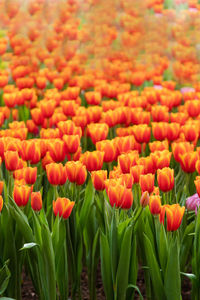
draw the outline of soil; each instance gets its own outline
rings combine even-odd
[[[25,300],[38,300],[38,297],[35,292],[31,281],[29,277],[24,273],[23,275],[22,294],[22,299]],[[83,300],[89,300],[88,281],[86,269],[84,269],[82,273],[81,279],[82,299]],[[97,279],[96,284],[97,296],[97,300],[106,300],[106,299],[103,288],[100,270],[100,266],[97,271]],[[191,300],[191,283],[189,279],[185,278],[183,282],[182,289],[182,300]],[[143,271],[142,269],[139,269],[138,275],[137,286],[139,287],[140,291],[143,296],[145,300],[145,284],[144,280]],[[139,296],[137,292],[135,292],[135,300],[139,300]]]

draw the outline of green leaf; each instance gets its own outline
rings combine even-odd
[[[121,300],[125,299],[126,291],[128,286],[129,272],[130,259],[131,251],[132,230],[133,230],[132,226],[128,226],[126,230],[124,235],[122,243],[120,252],[120,256],[117,271],[116,281],[117,287],[117,299]]]
[[[181,285],[180,274],[179,255],[179,249],[178,245],[177,236],[175,236],[175,238],[171,243],[169,247],[169,253],[168,260],[166,268],[165,277],[164,275],[165,283],[165,291],[167,299],[168,300],[174,300],[181,299]]]
[[[112,276],[114,284],[116,284],[115,280],[116,280],[117,267],[118,261],[118,243],[117,230],[115,214],[115,210],[112,219],[110,231],[110,239],[111,257],[111,262]]]
[[[3,294],[6,289],[8,285],[8,284],[11,274],[8,268],[6,262],[3,267],[0,270],[0,295]]]
[[[110,251],[108,241],[106,235],[103,234],[103,232],[101,232],[100,239],[100,251],[101,263],[102,279],[106,297],[107,299],[111,300],[114,298],[113,291],[112,273],[111,270],[111,262]]]
[[[141,293],[139,288],[138,287],[138,286],[131,284],[129,284],[128,287],[128,289],[133,288],[131,289],[135,289],[138,293],[140,297],[140,300],[143,300],[144,299]]]
[[[162,269],[162,270],[165,274],[166,264],[167,266],[168,252],[168,247],[167,238],[164,226],[163,225],[162,223],[160,226],[160,231],[159,248],[159,254],[160,262]]]
[[[79,221],[79,226],[78,230],[80,230],[82,231],[85,226],[87,222],[87,219],[94,201],[94,193],[95,191],[91,180],[90,180],[87,185],[85,192],[85,196],[82,208],[81,209]]]
[[[188,273],[180,272],[181,275],[185,276],[191,280],[197,279],[196,278],[196,276],[194,274],[190,273]]]
[[[129,271],[129,281],[130,285],[131,285],[135,286],[136,284],[138,272],[138,265],[137,248],[137,244],[135,230],[134,230],[132,239],[131,252],[130,262]],[[133,300],[134,298],[134,293],[131,292],[129,288],[126,292],[126,300]]]
[[[26,250],[34,247],[38,245],[39,244],[35,243],[31,242],[33,243],[25,243],[21,249],[19,249],[19,251],[24,250]]]
[[[153,286],[154,292],[156,299],[160,300],[161,299],[166,299],[164,291],[164,287],[163,285],[162,278],[159,265],[158,264],[152,245],[148,237],[144,232],[144,244],[145,248],[146,258],[150,273]]]

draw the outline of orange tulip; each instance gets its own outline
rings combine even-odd
[[[94,124],[92,123],[87,126],[88,133],[94,145],[95,144],[101,140],[105,140],[107,137],[109,129],[108,125],[104,123]]]
[[[77,101],[71,100],[72,101],[66,100],[68,101],[63,101],[61,102],[61,106],[63,110],[63,113],[66,115],[64,116],[71,117],[75,116],[78,108],[79,107],[77,103],[75,102]]]
[[[178,229],[180,227],[185,210],[185,206],[181,207],[180,206],[179,204],[175,204],[171,205],[165,205],[161,206],[160,217],[160,223],[164,224],[165,219],[165,215],[166,215],[167,221],[167,230],[170,231],[174,231]]]
[[[154,215],[158,215],[160,213],[161,209],[161,200],[159,195],[151,195],[149,198],[149,206],[150,212]]]
[[[42,197],[40,192],[39,191],[37,192],[32,192],[31,195],[31,205],[32,209],[36,211],[40,211],[42,208]]]
[[[150,141],[151,133],[151,128],[147,126],[149,125],[144,124],[138,125],[134,126],[133,131],[134,129],[134,134],[135,138],[138,143],[148,143]]]
[[[116,182],[116,184],[109,184],[107,191],[110,203],[112,207],[115,205],[115,207],[119,208],[130,209],[132,205],[133,201],[133,196],[132,191],[131,189],[127,189],[124,185],[120,185],[122,184]]]
[[[140,200],[140,204],[143,208],[147,206],[149,203],[149,194],[146,190],[145,192],[143,192],[141,197]]]
[[[83,185],[86,180],[87,176],[87,171],[85,165],[84,165],[79,161],[68,161],[65,166],[66,166],[66,170],[68,179],[70,182],[74,182],[79,185]]]
[[[198,195],[200,198],[200,176],[197,176],[194,182],[195,184]]]
[[[55,162],[60,162],[64,161],[65,157],[65,146],[64,141],[63,141],[59,139],[55,139],[50,141],[47,143],[48,150],[52,158]]]
[[[181,127],[182,131],[184,134],[186,141],[191,142],[197,141],[197,140],[199,136],[199,131],[197,126],[190,124],[188,124]]]
[[[59,164],[55,163],[51,163],[47,165],[46,166],[46,170],[48,181],[53,185],[61,185],[65,184],[65,183],[67,179],[67,172],[65,167],[60,163]]]
[[[122,155],[118,156],[118,165],[119,165],[122,172],[123,173],[128,173],[130,172],[130,168],[135,165],[136,165],[137,160],[139,159],[139,155],[137,151],[131,151],[125,154],[120,154]]]
[[[198,155],[197,152],[191,151],[186,153],[185,153],[181,155],[180,156],[180,162],[182,170],[187,173],[191,173],[195,172],[195,166],[198,159]]]
[[[89,172],[97,170],[100,170],[102,167],[103,166],[104,152],[99,151],[95,151],[91,152],[87,151],[85,153],[81,155],[80,160],[86,167]]]
[[[59,217],[63,217],[65,219],[69,218],[70,215],[75,204],[75,202],[71,201],[67,198],[60,198],[60,197],[55,200],[57,201],[53,201],[53,209],[55,216],[59,215]]]
[[[104,141],[100,141],[96,143],[96,150],[101,151],[105,153],[104,158],[104,162],[108,163],[111,162],[116,159],[116,150],[114,142],[114,140],[102,140]]]
[[[0,213],[1,213],[3,206],[3,199],[1,195],[0,196]]]
[[[199,175],[200,173],[200,160],[199,158],[196,162],[195,166],[196,170],[198,173]]]
[[[44,100],[40,102],[40,107],[42,114],[44,118],[50,118],[53,114],[56,106],[56,102],[53,100]]]
[[[77,135],[63,135],[62,139],[63,139],[65,146],[65,151],[68,153],[76,153],[80,145],[80,137]]]
[[[24,174],[24,178],[26,182],[26,184],[28,184],[32,185],[36,182],[37,176],[37,167],[31,168],[33,167],[27,167],[23,169],[24,171],[23,170]]]
[[[2,181],[0,181],[0,195],[1,195],[3,190],[4,184],[4,182]]]
[[[181,142],[179,143],[172,143],[172,152],[174,157],[177,162],[180,162],[181,160],[180,156],[185,153],[188,152],[189,152],[193,151],[194,147],[193,145],[188,142]]]
[[[149,174],[142,175],[141,174],[140,179],[139,181],[142,192],[148,191],[149,193],[149,194],[153,191],[154,187],[154,174],[148,173]]]
[[[35,153],[40,149],[36,149],[38,146],[34,140],[24,140],[26,141],[22,141],[21,147],[22,146],[21,152],[21,156],[23,160],[28,161],[30,161],[34,159]]]
[[[144,166],[142,165],[135,165],[134,167],[133,165],[130,169],[130,172],[134,180],[134,183],[139,183],[140,175],[143,175],[144,173]]]
[[[178,123],[169,123],[167,126],[167,139],[171,142],[175,140],[179,137],[180,131],[180,124]]]
[[[5,162],[6,168],[7,170],[12,172],[13,171],[17,169],[18,169],[19,163],[19,156],[17,151],[6,151],[4,154],[5,158]]]
[[[26,206],[27,202],[28,204],[30,194],[31,192],[31,187],[24,185],[16,185],[15,183],[14,188],[13,194],[14,200],[18,206]]]
[[[155,141],[151,143],[149,143],[149,147],[151,152],[160,151],[167,150],[169,149],[169,145],[167,140],[163,140],[165,141]]]
[[[152,157],[154,164],[154,166],[156,170],[161,169],[163,169],[165,167],[169,167],[172,153],[167,150],[162,150],[164,151],[156,151],[150,154],[151,158]]]
[[[134,136],[127,136],[123,137],[115,138],[116,146],[119,152],[119,154],[125,153],[129,151],[134,150],[135,143],[135,139]]]
[[[88,104],[93,105],[99,105],[101,101],[101,93],[94,91],[89,91],[91,92],[86,92],[85,95],[86,100]]]
[[[173,189],[174,185],[174,170],[166,167],[167,168],[160,169],[162,170],[158,169],[157,174],[158,185],[161,191],[166,192],[167,192]]]
[[[93,185],[96,190],[104,190],[105,188],[105,181],[107,178],[107,171],[105,170],[101,170],[97,171],[92,171],[91,173],[91,177]]]
[[[152,132],[155,139],[158,140],[162,141],[163,140],[167,137],[167,129],[168,123],[164,122],[161,122],[157,123],[153,122],[152,125]]]

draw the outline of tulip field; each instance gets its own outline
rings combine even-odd
[[[0,299],[7,300],[37,299],[42,300],[146,300],[200,300],[200,47],[200,0],[0,0]],[[26,291],[25,282],[27,277],[36,298],[23,296]],[[97,291],[97,280],[102,290],[102,298]],[[87,297],[83,291],[84,280]]]

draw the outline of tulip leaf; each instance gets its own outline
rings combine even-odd
[[[158,264],[152,245],[148,237],[144,232],[144,242],[146,257],[147,263],[149,267],[149,271],[150,273],[154,291],[155,296],[157,300],[164,299],[162,300],[166,299],[164,291],[164,287],[163,285],[162,278],[159,265]]]
[[[137,291],[140,297],[140,300],[143,300],[144,299],[141,293],[139,288],[138,287],[138,286],[131,284],[129,284],[127,290],[131,288]]]
[[[31,243],[25,243],[21,249],[18,250],[22,251],[20,250],[26,250],[34,247],[38,245],[39,244],[33,242]]]
[[[180,299],[181,291],[180,269],[179,260],[179,249],[178,247],[177,236],[176,239],[171,241],[169,248],[169,253],[168,260],[166,268],[165,276],[164,277],[165,287],[165,291],[167,299],[168,300],[175,300]]]
[[[137,246],[135,230],[134,230],[132,238],[131,253],[130,259],[129,274],[129,286],[131,285],[134,287],[136,283],[137,279],[138,269],[138,263],[137,250]],[[127,289],[126,294],[126,300],[133,300],[134,298],[134,293],[129,289]]]
[[[3,294],[6,289],[8,285],[8,284],[11,274],[6,263],[5,263],[3,267],[0,270],[0,295]]]
[[[124,234],[120,251],[119,263],[118,264],[116,280],[117,288],[117,299],[119,299],[120,300],[125,299],[126,291],[128,284],[129,274],[130,258],[132,249],[131,248],[132,232],[133,228],[132,226],[128,226]]]
[[[108,241],[106,235],[102,232],[101,231],[100,240],[100,251],[101,263],[102,279],[106,297],[108,299],[114,299],[113,290],[114,287],[113,286],[112,276],[111,267],[111,262],[110,251]]]
[[[115,284],[117,270],[118,254],[118,245],[117,228],[116,223],[115,210],[112,219],[110,231],[110,239],[111,257],[111,263],[112,275],[113,281]]]
[[[165,272],[166,264],[167,264],[168,252],[168,246],[166,232],[164,228],[163,224],[161,224],[160,229],[159,247],[159,254],[160,262],[163,272]]]
[[[87,185],[85,192],[85,197],[83,203],[83,205],[80,212],[79,226],[79,230],[81,230],[82,231],[86,224],[89,213],[94,201],[94,193],[95,191],[91,180],[90,180]]]
[[[189,273],[180,272],[181,275],[185,276],[191,280],[195,280],[196,278],[195,274]]]

